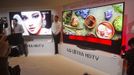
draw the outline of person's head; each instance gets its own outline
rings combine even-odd
[[[13,25],[16,26],[18,24],[18,20],[16,19],[11,20],[13,21]]]
[[[128,41],[128,45],[132,48],[134,48],[134,38],[132,38]]]
[[[57,22],[58,22],[59,18],[58,15],[55,15],[54,17],[54,21]]]
[[[21,12],[21,15],[24,27],[25,27],[30,34],[38,34],[41,29],[41,28],[43,24],[43,17],[40,11],[32,11],[28,12]]]

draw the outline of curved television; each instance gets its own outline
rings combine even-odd
[[[101,6],[89,8],[83,8],[72,10],[64,10],[62,15],[63,33],[63,42],[67,43],[74,44],[81,48],[87,48],[103,50],[109,52],[113,53],[118,54],[120,53],[122,42],[123,23],[124,13],[124,2],[120,2],[122,3],[117,3]]]
[[[43,11],[27,11],[13,12],[9,12],[10,21],[12,29],[14,28],[13,21],[11,20],[16,19],[18,20],[18,23],[20,26],[21,24],[24,30],[23,36],[24,34],[24,36],[35,35],[51,35],[52,34],[51,31],[51,11],[50,10],[47,10]]]

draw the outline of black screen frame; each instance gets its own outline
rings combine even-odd
[[[45,14],[48,16],[46,17],[47,25],[46,24],[45,28],[50,29],[51,29],[52,21],[52,11],[50,10],[28,10],[24,11],[15,11],[9,12],[9,17],[11,30],[12,28],[12,20],[14,15],[16,14],[21,15],[20,13],[23,12],[38,11],[42,12],[40,13],[44,12],[48,12],[50,14]],[[35,34],[23,35],[25,37],[30,37],[28,36],[33,37],[38,37],[42,36],[40,37],[45,36],[51,36],[53,34],[51,33],[52,34],[47,34],[37,35]],[[12,31],[11,32],[12,34]]]
[[[121,35],[122,38],[119,40],[111,40],[112,44],[111,46],[110,46],[103,44],[91,42],[82,41],[78,40],[70,40],[69,37],[71,35],[68,35],[64,34],[64,31],[63,34],[63,42],[66,43],[76,45],[80,48],[84,49],[88,50],[86,49],[93,50],[100,50],[112,53],[116,54],[120,54],[121,53],[121,49],[123,40],[123,36],[124,22],[124,16],[125,6],[125,2],[118,2],[119,3],[115,3],[103,5],[94,7],[89,7],[76,9],[68,10],[64,10],[62,13],[62,22],[63,20],[63,15],[64,11],[73,11],[83,9],[90,9],[94,8],[107,6],[117,4],[121,4],[122,3],[123,5],[123,12],[122,16],[123,14],[122,21],[122,27],[123,25]],[[62,24],[63,26],[63,21]],[[105,40],[104,38],[103,40]]]

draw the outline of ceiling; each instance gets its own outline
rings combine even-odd
[[[81,1],[83,0],[0,0],[0,8],[18,8],[22,7],[20,8],[25,7],[41,7],[52,8],[60,6],[64,6],[69,4]]]

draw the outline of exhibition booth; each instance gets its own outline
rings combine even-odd
[[[74,9],[68,9],[63,11],[63,16],[62,14],[63,21],[62,19],[63,29],[63,43],[62,43],[59,45],[60,49],[60,54],[82,63],[93,67],[107,73],[107,74],[112,75],[121,75],[122,73],[123,64],[123,60],[120,55],[121,52],[122,42],[124,40],[123,36],[124,20],[124,3],[120,2],[122,3],[118,3],[101,6],[91,7],[80,8]]]
[[[130,8],[133,4],[132,5],[133,0],[127,1],[118,0],[113,0],[91,1],[91,2],[87,0],[85,1],[82,0],[75,3],[68,4],[63,6],[56,9],[38,10],[29,11],[21,10],[15,9],[17,10],[9,10],[5,12],[0,12],[0,17],[5,18],[10,26],[6,29],[7,31],[7,35],[10,35],[12,31],[11,31],[14,27],[12,21],[14,18],[17,19],[19,24],[24,26],[23,27],[24,31],[23,35],[24,39],[24,43],[26,44],[28,53],[28,56],[38,56],[55,55],[54,41],[51,30],[51,27],[53,20],[52,21],[54,14],[59,15],[62,26],[61,39],[59,44],[58,45],[59,51],[59,55],[61,55],[77,62],[91,67],[95,69],[103,72],[107,74],[108,75],[123,75],[124,67],[123,63],[124,63],[122,58],[121,57],[122,51],[123,53],[122,46],[126,46],[126,50],[129,48],[127,44],[127,41],[132,37],[134,37],[133,33],[134,31],[134,23],[132,15],[133,16],[134,16]],[[40,26],[36,28],[36,25],[34,27],[34,23],[35,24],[39,25],[40,23]]]

